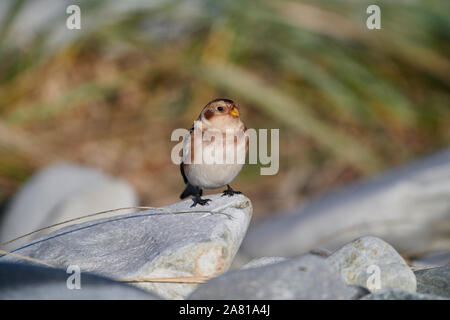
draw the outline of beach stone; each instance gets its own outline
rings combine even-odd
[[[241,267],[241,270],[246,269],[258,267],[276,263],[283,261],[284,261],[288,258],[282,257],[262,257],[260,258],[254,259]]]
[[[385,288],[373,293],[371,293],[361,298],[360,300],[446,300],[444,297],[408,291],[400,289]]]
[[[416,289],[416,278],[413,272],[402,258],[391,245],[376,237],[366,236],[355,240],[351,242],[334,252],[326,259],[339,273],[346,284],[350,284],[363,286],[373,292],[385,288],[396,288],[414,292]],[[378,286],[374,281],[379,274],[379,281]]]
[[[450,298],[450,265],[441,267],[420,270],[414,271],[417,281],[417,292],[425,294],[429,294],[441,296],[445,297]]]
[[[412,265],[416,267],[435,266],[435,267],[440,266],[450,265],[450,251],[446,250],[448,251],[443,251],[430,253],[425,255],[422,255],[412,260]]]
[[[132,186],[124,181],[112,177],[96,169],[69,163],[62,163],[48,166],[37,173],[28,181],[24,185],[14,197],[3,216],[0,225],[0,242],[5,242],[22,235],[47,226],[92,213],[118,208],[138,206],[138,198]],[[26,243],[40,235],[34,235],[17,241],[14,246]],[[52,230],[42,232],[48,233]],[[89,221],[87,217],[84,221]]]
[[[208,205],[192,207],[193,199],[179,202],[162,208],[95,220],[62,228],[16,249],[12,252],[36,259],[52,265],[65,268],[70,265],[78,265],[82,272],[89,272],[115,279],[194,277],[212,277],[227,270],[245,234],[252,214],[252,206],[250,200],[241,194],[222,198],[222,194],[208,195],[211,200]],[[146,282],[135,284],[168,299],[183,299],[198,285],[194,283],[174,283]],[[11,255],[3,256],[0,260],[16,261],[21,259]]]
[[[250,226],[241,248],[242,253],[253,258],[268,256],[297,256],[319,247],[335,250],[356,238],[369,234],[382,238],[396,248],[398,252],[412,256],[417,256],[422,253],[449,249],[450,241],[450,148],[439,153],[405,166],[387,171],[375,177],[352,184],[319,197],[289,212],[274,214],[269,218]]]
[[[308,254],[296,258],[252,268],[231,271],[210,280],[198,287],[188,298],[196,300],[201,299],[258,300],[285,299],[357,299],[365,295],[368,291],[360,287],[345,285],[337,272],[322,258],[315,255]]]
[[[0,300],[80,300],[147,300],[156,300],[160,299],[158,296],[132,286],[94,275],[86,273],[80,273],[79,289],[76,289],[76,282],[69,278],[74,272],[67,273],[67,270],[49,268],[31,265],[26,265],[19,263],[0,263]],[[67,285],[68,281],[70,286]]]
[[[235,270],[239,269],[246,264],[253,260],[253,258],[245,256],[239,249],[235,256],[229,270]]]

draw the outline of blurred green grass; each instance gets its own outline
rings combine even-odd
[[[174,200],[182,188],[176,168],[168,162],[171,146],[170,131],[177,127],[188,127],[206,102],[218,96],[226,96],[239,102],[244,108],[243,118],[249,128],[281,128],[281,173],[275,177],[260,176],[255,168],[247,166],[238,181],[264,212],[290,206],[313,194],[448,146],[450,141],[449,79],[450,2],[444,0],[418,1],[375,1],[381,7],[382,30],[368,30],[365,25],[367,1],[270,1],[229,0],[225,1],[156,1],[151,5],[107,17],[113,1],[80,1],[83,28],[73,37],[55,46],[52,41],[54,33],[64,28],[67,15],[63,13],[43,24],[26,43],[16,44],[12,30],[30,1],[10,1],[0,27],[0,126],[5,134],[0,137],[0,202],[11,195],[24,178],[19,172],[31,173],[54,159],[74,160],[101,167],[132,182],[138,189],[145,203],[159,204]],[[168,185],[157,190],[151,189],[163,175]],[[39,146],[36,151],[27,145]]]

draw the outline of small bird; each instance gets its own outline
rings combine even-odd
[[[194,196],[194,202],[192,206],[201,205],[205,205],[212,199],[202,199],[203,189],[213,189],[228,186],[221,196],[231,196],[242,193],[232,189],[230,184],[242,169],[244,161],[238,161],[235,156],[232,161],[214,162],[212,163],[203,161],[199,163],[195,161],[197,154],[194,150],[195,145],[201,142],[201,157],[211,155],[213,148],[217,152],[217,145],[222,148],[223,160],[228,152],[232,155],[242,154],[245,161],[245,155],[248,149],[248,137],[244,134],[247,129],[240,119],[239,107],[233,100],[220,98],[210,101],[203,109],[191,128],[189,135],[186,136],[184,143],[191,143],[186,149],[182,156],[180,167],[181,174],[187,187],[179,197],[183,199],[191,195]],[[196,128],[201,128],[202,136],[207,132],[216,134],[221,136],[223,143],[214,145],[214,139],[197,139],[194,143],[195,132]],[[243,137],[245,141],[241,140]]]

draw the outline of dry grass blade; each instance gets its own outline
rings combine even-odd
[[[220,212],[213,211],[207,210],[185,211],[171,211],[164,208],[155,207],[137,206],[128,207],[112,209],[85,215],[75,218],[67,220],[48,226],[38,229],[8,241],[0,244],[0,247],[5,246],[19,240],[29,236],[48,229],[66,224],[72,222],[104,214],[109,213],[125,210],[157,210],[162,211],[168,214],[174,214],[195,213],[199,213],[203,214],[207,213],[212,214],[222,214],[230,218],[228,214]]]
[[[279,2],[276,7],[279,10],[289,23],[311,31],[341,39],[362,39],[368,37],[362,25],[352,20],[332,11],[310,4],[288,1],[288,2]]]
[[[63,225],[72,222],[99,215],[107,213],[116,212],[122,210],[126,210],[137,209],[141,210],[156,209],[160,209],[162,208],[148,207],[127,207],[125,208],[120,208],[103,211],[90,214],[71,219],[61,222],[48,226],[41,228],[20,236],[9,241],[0,244],[0,247],[5,246],[19,240],[34,234],[54,227]]]
[[[52,265],[37,259],[36,259],[26,256],[18,254],[3,250],[0,250],[0,254],[9,255],[10,255],[17,258],[31,262],[32,262],[52,268],[56,268],[56,267]]]
[[[185,283],[200,284],[205,282],[212,278],[210,277],[205,277],[198,276],[194,277],[173,277],[151,278],[142,278],[116,279],[114,280],[120,282],[133,283],[153,282],[164,283]]]

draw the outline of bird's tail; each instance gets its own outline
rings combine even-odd
[[[198,193],[198,189],[190,184],[188,183],[186,186],[185,190],[183,192],[180,196],[180,199],[183,199],[191,195],[194,196],[196,196]]]

